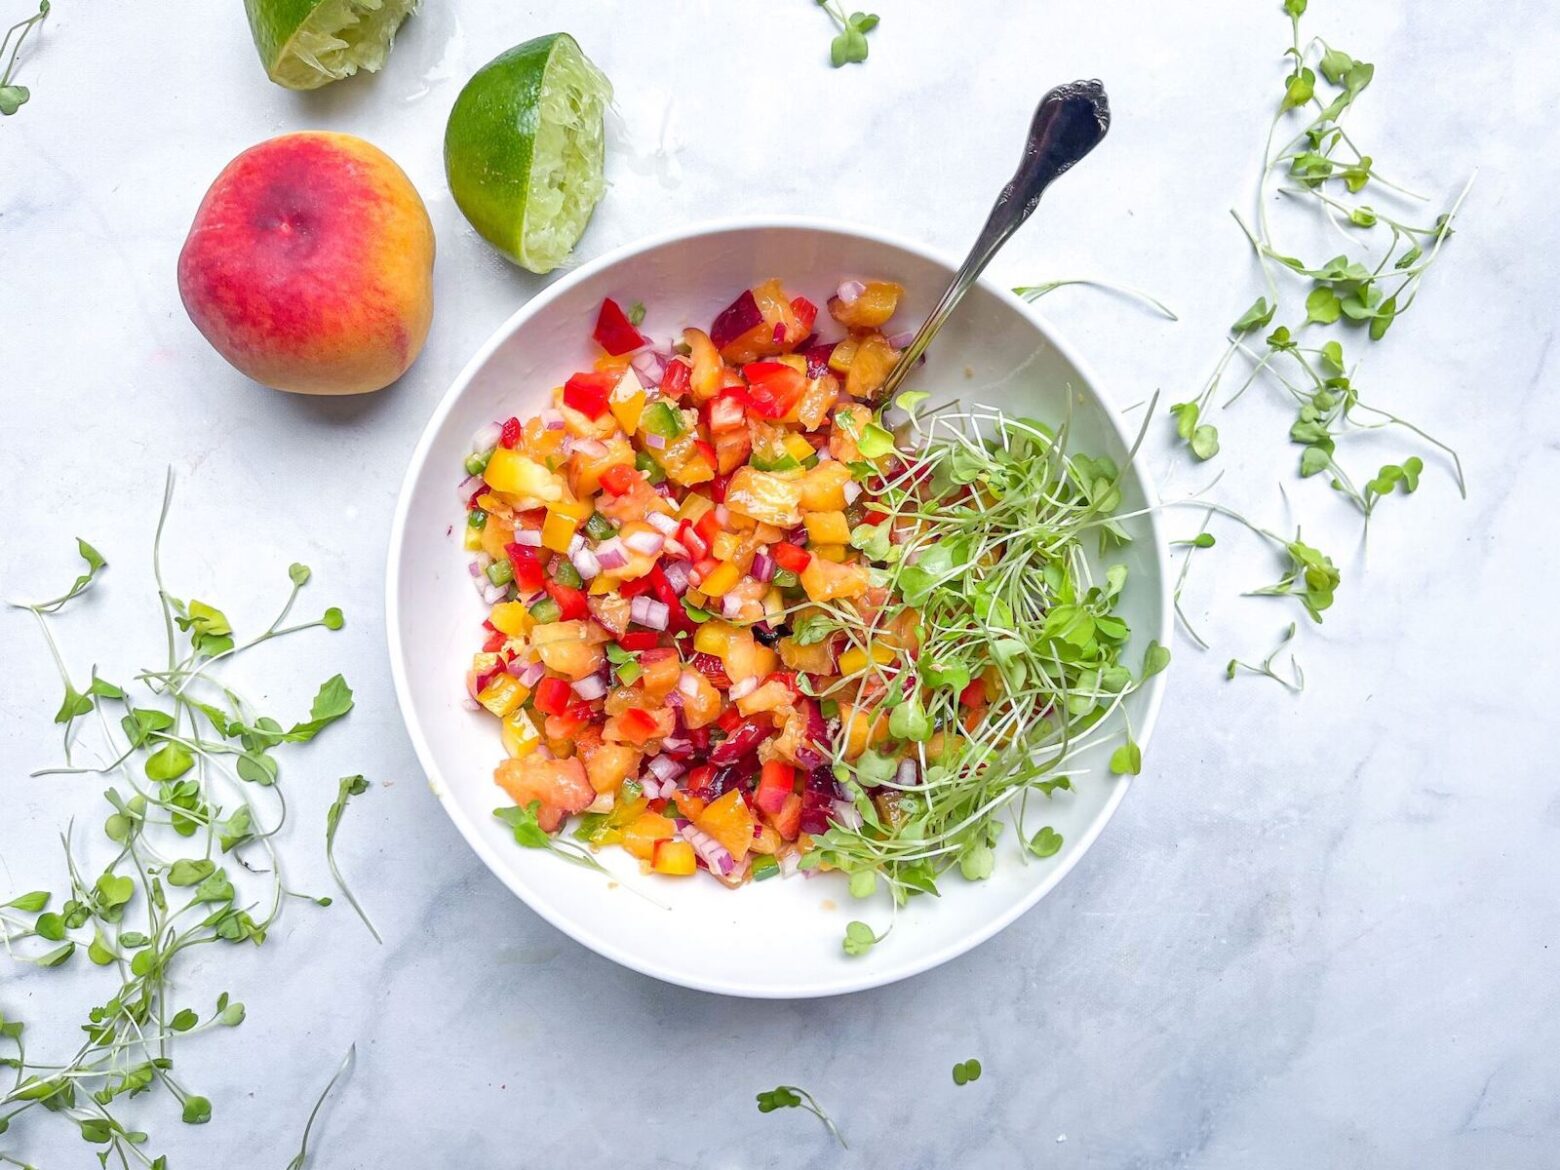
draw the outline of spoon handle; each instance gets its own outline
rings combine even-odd
[[[1049,184],[1072,167],[1098,145],[1110,126],[1108,99],[1099,80],[1078,81],[1051,89],[1042,99],[1033,118],[1020,166],[998,197],[978,237],[953,280],[896,363],[876,397],[881,401],[890,398],[971,286],[1005,242],[1031,215]]]

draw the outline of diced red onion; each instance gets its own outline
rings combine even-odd
[[[644,435],[644,443],[648,448],[659,451],[665,450],[666,446],[666,438],[656,433],[647,431]]]
[[[792,877],[798,872],[801,858],[800,854],[793,852],[785,855],[780,859],[780,866],[782,877]]]
[[[467,711],[477,712],[483,709],[480,703],[468,696],[462,700],[462,705]]]
[[[661,631],[666,629],[669,623],[669,609],[665,604],[643,595],[632,598],[630,616],[632,621],[650,629]]]
[[[469,572],[472,577],[476,577],[481,576],[484,572],[486,567],[491,561],[486,554],[478,554],[470,562],[468,566]]]
[[[757,689],[758,681],[756,677],[752,677],[733,683],[729,691],[729,697],[734,701],[745,697]]]
[[[662,783],[669,783],[684,774],[685,768],[674,760],[665,755],[657,755],[649,761],[648,767]]]
[[[469,476],[459,483],[457,490],[459,500],[462,506],[467,506],[475,493],[484,486],[484,481],[478,476]]]
[[[534,687],[541,679],[545,672],[545,665],[538,661],[527,665],[517,677],[522,684],[528,687]]]
[[[816,451],[817,458],[820,463],[830,461],[834,458],[827,448],[823,448]]]
[[[916,760],[907,758],[901,762],[896,772],[895,780],[898,785],[905,787],[913,787],[919,783],[918,768]]]
[[[839,284],[836,293],[841,302],[848,305],[853,303],[865,292],[865,284],[856,280],[846,280]]]
[[[692,741],[684,738],[669,736],[662,740],[662,750],[673,755],[683,755],[692,750]]]
[[[598,675],[592,675],[582,679],[574,681],[571,685],[574,692],[581,700],[591,701],[603,698],[607,690],[607,686],[604,680]]]
[[[572,435],[566,435],[563,439],[560,446],[561,453],[566,456],[571,455],[578,440]]]
[[[855,829],[861,827],[863,820],[859,811],[852,802],[843,800],[833,801],[832,814],[832,820],[837,824],[846,829]]]
[[[487,582],[485,578],[479,578],[479,589],[483,602],[489,605],[493,605],[504,599],[507,594],[508,585],[497,585]]]
[[[657,555],[661,550],[664,544],[664,537],[658,532],[635,532],[622,539],[624,545],[634,552],[649,556]]]
[[[582,580],[590,581],[601,573],[601,565],[597,557],[590,549],[583,547],[571,553],[570,560]]]
[[[550,408],[545,410],[538,416],[547,430],[559,430],[564,428],[564,417],[558,410]]]
[[[740,615],[742,607],[742,599],[732,593],[727,593],[721,599],[721,609],[723,618],[734,619]]]
[[[473,435],[471,441],[471,448],[473,453],[480,454],[490,451],[498,444],[502,436],[502,425],[497,422],[492,422],[478,429]]]
[[[754,556],[750,569],[750,574],[756,582],[766,583],[772,580],[776,567],[776,563],[772,557],[763,551]]]
[[[512,543],[525,547],[539,548],[542,544],[542,537],[539,529],[516,528]]]
[[[861,494],[863,489],[861,485],[853,479],[846,482],[843,487],[843,493],[846,499],[847,505],[854,503]]]
[[[722,876],[730,874],[735,866],[734,857],[712,837],[691,825],[687,824],[678,826],[679,834],[690,843],[698,856],[703,859],[712,872]]]
[[[784,322],[776,322],[772,335],[774,344],[782,347],[785,343],[786,333]]]
[[[635,373],[642,382],[648,384],[659,384],[664,374],[668,361],[666,355],[654,349],[647,349],[639,353],[632,359],[630,364]]]
[[[655,510],[650,510],[647,515],[647,522],[664,536],[669,536],[676,531],[679,526],[678,520],[672,515]]]
[[[695,698],[699,692],[698,679],[690,673],[685,673],[680,677],[677,689],[682,695],[688,698]]]
[[[604,572],[622,568],[628,564],[628,556],[620,538],[612,537],[598,545],[595,551],[600,567]]]
[[[896,350],[902,350],[909,346],[914,337],[914,333],[910,331],[902,331],[888,336],[886,340],[890,347]]]
[[[505,665],[505,669],[508,674],[517,679],[530,668],[529,664],[525,663],[519,658],[512,658]]]
[[[661,796],[662,790],[658,782],[649,777],[642,777],[639,782],[643,795],[649,799],[655,799]]]
[[[686,559],[690,557],[688,550],[677,540],[668,537],[663,547],[663,551],[665,555],[676,558],[682,558]]]
[[[730,513],[725,504],[716,504],[713,509],[717,524],[721,529],[729,529],[731,525]]]
[[[662,571],[673,591],[680,596],[686,592],[690,582],[689,577],[691,566],[687,560],[679,559],[668,559],[661,565]]]

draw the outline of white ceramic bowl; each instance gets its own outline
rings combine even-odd
[[[975,884],[950,874],[939,898],[919,897],[900,911],[893,935],[863,958],[846,957],[840,945],[844,927],[853,917],[885,924],[891,911],[885,895],[857,903],[836,876],[773,880],[730,891],[713,881],[648,877],[621,849],[601,852],[616,881],[517,845],[491,812],[506,801],[491,779],[502,751],[493,719],[464,709],[464,678],[484,614],[459,543],[463,517],[455,492],[473,433],[496,418],[531,415],[549,404],[550,389],[595,358],[589,335],[602,297],[645,302],[649,336],[666,339],[688,323],[706,325],[741,290],[769,276],[821,303],[844,276],[898,280],[908,291],[897,320],[911,326],[922,318],[956,267],[939,255],[868,229],[813,221],[765,219],[701,225],[640,242],[580,267],[526,303],[474,356],[434,412],[411,460],[394,520],[388,565],[387,614],[392,671],[402,714],[432,789],[467,841],[493,872],[537,913],[596,952],[659,979],[727,995],[805,998],[853,991],[902,979],[953,958],[1003,929],[1056,885],[1099,834],[1126,792],[1128,780],[1108,775],[1107,748],[1081,758],[1092,773],[1046,806],[1042,818],[1065,836],[1065,847],[1052,859],[1025,862],[1010,831],[1001,840],[995,876]],[[1001,287],[984,281],[972,289],[906,388],[995,405],[1048,420],[1061,420],[1071,393],[1075,449],[1124,459],[1129,439],[1087,369],[1032,308]],[[1117,558],[1130,568],[1121,610],[1135,633],[1128,661],[1138,663],[1150,637],[1169,643],[1170,603],[1162,539],[1152,514],[1127,522],[1135,542]],[[1138,742],[1147,743],[1164,686],[1161,674],[1126,702]],[[1154,502],[1153,489],[1133,468],[1123,482],[1126,511]]]

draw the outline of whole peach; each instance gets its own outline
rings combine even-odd
[[[398,379],[414,361],[425,341],[432,314],[433,231],[425,206],[409,179],[387,155],[363,139],[341,133],[305,132],[274,137],[243,152],[221,172],[202,201],[178,260],[178,281],[183,304],[198,330],[231,365],[258,382],[283,391],[313,394],[351,394],[378,390]]]

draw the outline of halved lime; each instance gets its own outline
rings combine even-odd
[[[354,74],[360,68],[374,73],[385,63],[400,23],[417,9],[420,0],[244,0],[254,41],[269,79],[294,91],[313,89]]]
[[[563,262],[580,238],[604,189],[604,112],[613,95],[610,82],[585,56],[572,37],[561,33],[537,38],[507,51],[480,69],[460,92],[449,117],[445,140],[445,166],[450,189],[459,208],[480,234],[510,259],[533,272],[547,273]]]

